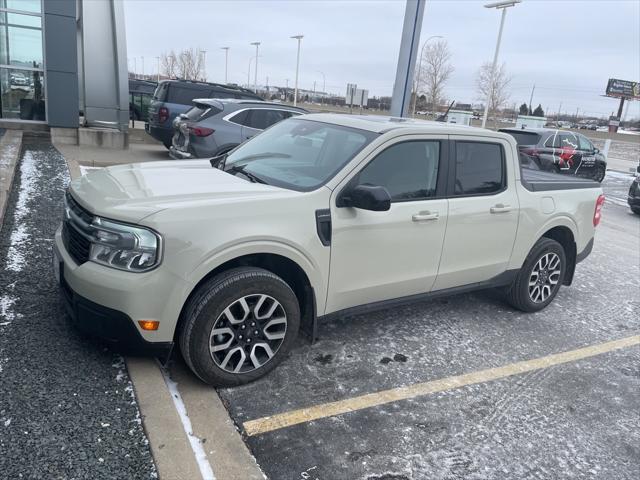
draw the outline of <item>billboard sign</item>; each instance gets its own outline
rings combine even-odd
[[[609,79],[606,90],[606,95],[609,96],[620,97],[624,97],[630,99],[640,100],[640,83],[636,82],[617,79]]]

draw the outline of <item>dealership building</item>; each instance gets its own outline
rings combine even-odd
[[[126,47],[123,4],[116,0],[0,0],[0,128],[51,130],[52,138],[77,144],[85,129],[101,129],[111,131],[116,135],[126,135],[129,114],[128,97]]]

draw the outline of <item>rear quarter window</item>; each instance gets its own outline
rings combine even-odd
[[[510,135],[515,139],[518,146],[522,146],[537,145],[541,137],[539,134],[533,132],[519,131],[504,131],[504,133],[508,133]]]
[[[196,88],[191,85],[171,84],[165,102],[186,105],[191,105],[193,98],[199,98],[206,97],[209,92],[208,89]]]
[[[160,83],[156,88],[153,96],[153,100],[159,101],[161,102],[165,101],[166,93],[168,88],[168,84],[166,83]]]

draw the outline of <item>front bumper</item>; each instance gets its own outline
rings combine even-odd
[[[121,271],[90,262],[77,265],[63,245],[60,227],[55,235],[54,253],[60,267],[59,281],[69,314],[75,324],[79,329],[104,339],[108,342],[122,346],[131,353],[156,353],[166,351],[172,345],[175,330],[182,306],[190,290],[184,280],[160,267],[146,273],[136,273]],[[160,322],[158,330],[154,331],[141,330],[138,320],[156,320]]]

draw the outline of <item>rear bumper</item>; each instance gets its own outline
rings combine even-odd
[[[174,146],[172,145],[169,150],[169,153],[172,158],[177,159],[189,159],[193,157],[190,153],[179,150]]]
[[[579,263],[586,259],[591,253],[594,245],[594,239],[592,238],[581,252],[578,253],[576,257],[576,263]]]
[[[146,124],[145,129],[148,134],[157,140],[165,144],[171,144],[173,134],[173,130],[170,126],[166,128],[151,124]]]

